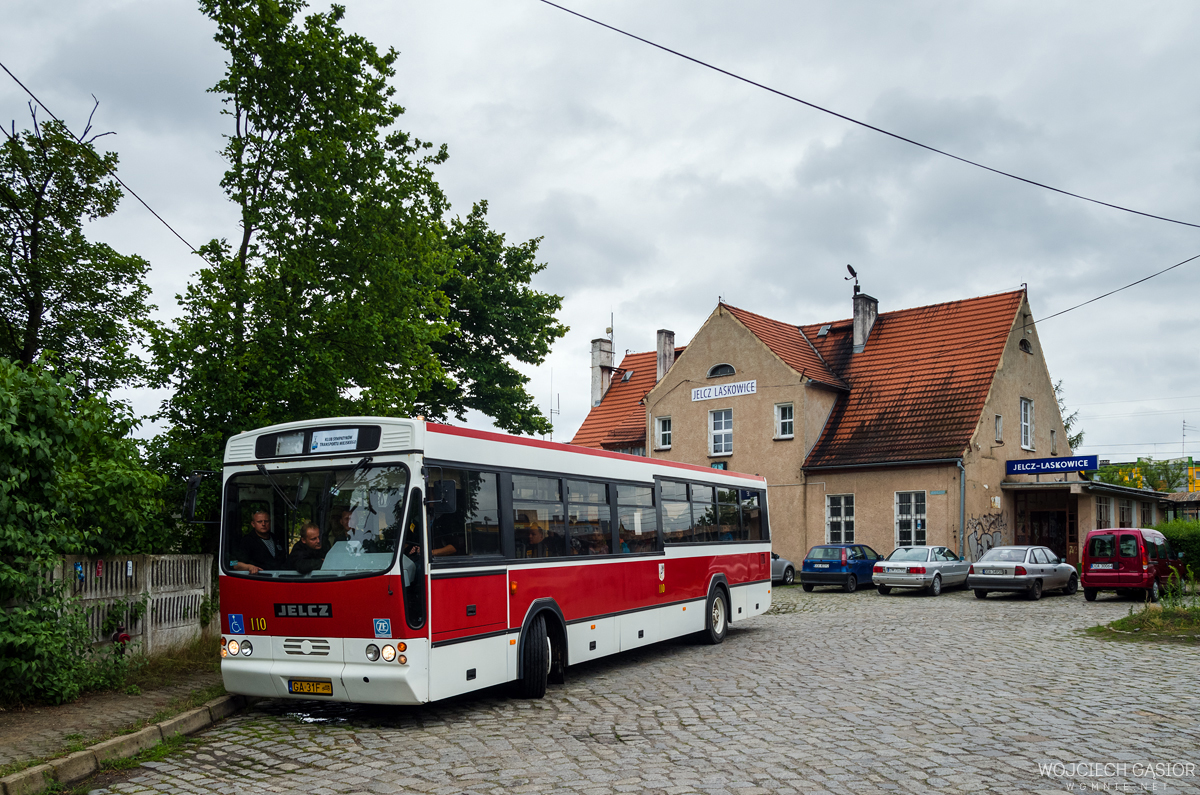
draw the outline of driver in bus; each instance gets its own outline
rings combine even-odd
[[[265,510],[257,510],[252,514],[251,523],[253,534],[245,536],[242,540],[241,551],[237,560],[231,561],[231,569],[239,571],[246,571],[254,575],[263,570],[278,570],[286,567],[286,557],[283,547],[273,538],[270,527],[270,514]]]
[[[310,573],[321,568],[326,554],[320,538],[320,529],[317,524],[310,522],[301,527],[300,538],[294,546],[287,560],[287,567],[302,574]]]

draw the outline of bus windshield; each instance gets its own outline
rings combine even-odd
[[[261,469],[231,476],[226,485],[221,561],[226,572],[233,575],[325,579],[383,573],[392,567],[402,531],[404,503],[409,483],[409,469],[403,465],[326,468]]]

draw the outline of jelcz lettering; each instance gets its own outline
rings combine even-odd
[[[304,604],[275,603],[275,617],[332,618],[332,605],[328,603]]]

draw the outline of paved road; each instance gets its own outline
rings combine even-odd
[[[820,590],[808,595],[797,588],[777,588],[774,612],[734,627],[720,648],[673,642],[570,669],[568,680],[539,701],[510,700],[502,689],[419,708],[379,708],[267,701],[196,738],[176,756],[145,766],[104,793],[399,793],[636,793],[995,792],[1200,792],[1200,647],[1103,642],[1082,636],[1078,630],[1124,615],[1130,602],[1049,595],[1035,604],[1004,595],[980,602],[966,591],[950,591],[939,597]],[[1119,789],[1118,764],[1180,763],[1178,779],[1142,780],[1158,789]],[[1107,768],[1071,767],[1079,761],[1112,765]],[[1066,764],[1045,777],[1038,765]]]

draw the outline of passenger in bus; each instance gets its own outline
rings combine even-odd
[[[317,524],[310,522],[302,526],[300,533],[300,538],[293,547],[287,559],[287,568],[304,574],[321,569],[327,550],[323,548],[320,537],[320,529]]]
[[[348,541],[352,537],[353,529],[351,526],[352,511],[346,509],[332,513],[335,520],[327,537],[327,548],[340,541]]]
[[[264,510],[259,510],[252,513],[251,524],[253,532],[242,539],[241,550],[236,560],[231,561],[231,569],[239,571],[245,571],[254,574],[264,570],[279,570],[286,566],[286,555],[283,547],[273,538],[270,527],[270,514]]]
[[[537,519],[533,517],[527,529],[527,543],[524,557],[557,557],[563,555],[562,539],[558,536],[547,536]]]

